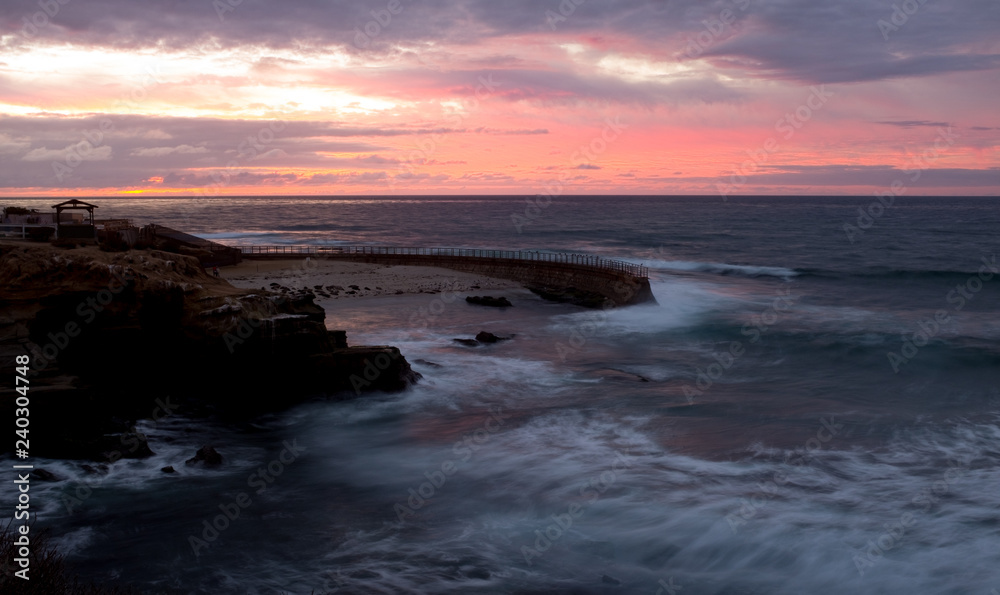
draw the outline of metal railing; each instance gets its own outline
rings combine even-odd
[[[456,257],[474,259],[511,260],[527,262],[541,262],[574,265],[612,271],[640,278],[648,278],[647,267],[626,262],[589,255],[530,251],[515,251],[449,248],[393,247],[381,246],[344,246],[272,245],[270,246],[235,246],[245,255],[311,255],[320,256],[383,255],[449,257]]]

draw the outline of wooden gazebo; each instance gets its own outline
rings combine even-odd
[[[94,210],[98,206],[75,199],[71,199],[53,206],[56,211],[55,221],[56,225],[56,239],[96,239],[96,230],[94,216]],[[61,219],[61,215],[64,210],[86,210],[89,215],[89,221],[81,224],[73,223],[63,223]]]

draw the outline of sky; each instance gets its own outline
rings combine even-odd
[[[0,196],[135,196],[504,194],[629,194],[990,195],[1000,195],[1000,3],[995,0],[415,0],[0,0]]]

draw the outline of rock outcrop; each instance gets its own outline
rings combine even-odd
[[[490,344],[496,343],[502,341],[508,340],[512,337],[502,337],[486,331],[480,331],[475,338],[479,343]]]
[[[32,444],[36,456],[113,460],[151,454],[143,436],[132,429],[135,419],[157,419],[181,412],[186,415],[213,413],[229,416],[249,416],[287,406],[310,397],[352,398],[367,390],[400,391],[419,378],[394,346],[347,347],[344,335],[330,332],[325,327],[325,313],[309,296],[287,297],[264,291],[244,291],[206,273],[194,257],[152,250],[106,253],[93,247],[62,249],[45,244],[0,241],[0,357],[12,363],[16,356],[29,355]],[[0,415],[12,420],[16,393],[9,387],[0,390]]]
[[[223,461],[222,456],[211,446],[206,445],[199,449],[193,457],[185,461],[185,464],[190,466],[194,465],[201,464],[207,467],[213,467],[221,465]]]
[[[597,292],[578,289],[573,287],[552,287],[535,284],[530,284],[525,287],[545,300],[561,303],[568,303],[588,308],[605,308],[614,306],[614,301]]]
[[[511,307],[512,303],[505,297],[481,296],[469,296],[465,298],[467,303],[478,305],[494,307]]]

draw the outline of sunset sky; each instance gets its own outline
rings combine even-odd
[[[891,189],[910,195],[1000,195],[1000,5],[996,0],[454,0],[286,1],[244,0],[0,0],[0,196],[323,194],[868,194]]]

